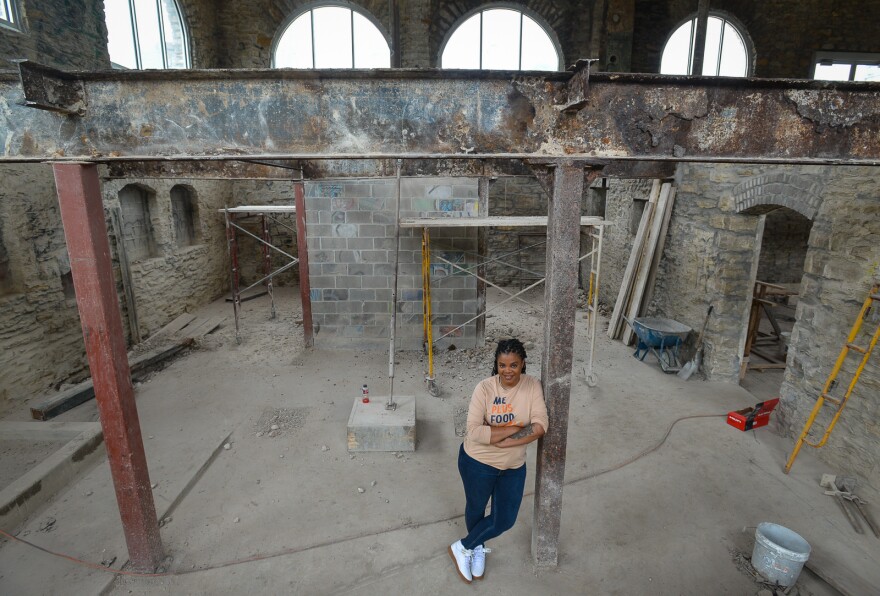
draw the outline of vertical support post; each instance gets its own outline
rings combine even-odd
[[[241,307],[241,303],[239,287],[238,251],[236,233],[228,208],[224,209],[227,240],[227,248],[231,266],[230,274],[231,294],[234,312],[235,331],[237,343],[241,343],[239,315]]]
[[[480,262],[477,268],[477,311],[480,315],[476,320],[476,343],[479,347],[485,342],[486,332],[486,318],[485,313],[486,309],[487,291],[486,283],[487,273],[486,261],[488,254],[488,228],[481,226],[477,228],[477,251]],[[483,175],[478,182],[478,217],[489,217],[489,193],[490,179]]]
[[[311,302],[307,235],[306,220],[306,212],[304,192],[304,181],[301,179],[294,182],[294,189],[296,216],[297,245],[299,269],[299,282],[300,286],[303,322],[304,341],[305,347],[314,347],[314,335]]]
[[[693,57],[691,74],[698,76],[702,76],[704,60],[709,11],[709,0],[699,0],[698,5],[696,21],[696,28],[693,39]]]
[[[110,249],[97,169],[94,164],[53,164],[55,180],[83,335],[113,481],[130,559],[134,567],[141,570],[152,571],[161,563],[163,552],[131,380],[110,254]]]
[[[271,253],[270,249],[271,241],[267,214],[263,213],[261,216],[261,234],[263,242],[261,245],[264,265],[264,275],[269,276],[266,282],[267,290],[270,298],[271,308],[271,317],[273,320],[276,316],[276,311],[274,299],[273,284],[273,278],[269,275],[272,273],[271,264]]]
[[[580,210],[585,179],[583,162],[558,163],[553,172],[551,197],[548,212],[546,262],[544,338],[544,350],[542,356],[542,384],[551,427],[539,441],[536,471],[532,552],[538,567],[555,567],[557,564],[569,412],[578,268],[578,256],[580,244]]]

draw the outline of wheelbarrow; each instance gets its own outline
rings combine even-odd
[[[683,364],[680,358],[680,347],[692,330],[690,327],[672,319],[649,317],[639,317],[631,320],[624,318],[634,331],[638,338],[637,348],[633,355],[642,362],[649,351],[657,358],[661,368],[666,373],[675,373],[679,371]]]

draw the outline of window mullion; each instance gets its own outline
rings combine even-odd
[[[355,55],[354,32],[354,14],[353,10],[350,10],[350,28],[351,36],[350,35],[351,42],[351,68],[355,68]]]
[[[136,9],[134,4],[134,0],[128,0],[129,11],[133,37],[136,65],[136,69],[143,69],[138,31]]]
[[[316,67],[315,44],[314,14],[314,10],[310,10],[310,19],[311,35],[312,57],[312,68],[315,69]]]
[[[156,0],[156,5],[158,22],[160,46],[162,58],[163,69],[167,69],[168,67],[167,51],[164,27],[164,21],[162,17],[161,0]]]
[[[715,76],[720,76],[720,68],[721,60],[723,52],[723,48],[725,32],[727,27],[727,21],[724,19],[722,19],[720,36],[719,41],[718,53],[717,57],[716,64]]]
[[[479,41],[479,69],[483,70],[483,29],[484,25],[483,20],[483,11],[480,12]]]
[[[689,46],[687,62],[686,74],[692,75],[693,60],[695,37],[696,32],[695,29],[696,19],[690,20],[689,26],[690,30],[689,35]]]

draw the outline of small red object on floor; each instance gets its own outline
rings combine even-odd
[[[732,426],[740,430],[745,431],[765,426],[768,424],[770,415],[779,402],[778,398],[757,403],[754,407],[729,412],[727,418],[727,423]]]

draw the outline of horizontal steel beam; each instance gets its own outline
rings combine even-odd
[[[334,160],[481,160],[537,159],[576,160],[598,166],[631,161],[841,164],[880,165],[880,84],[597,73],[577,83],[584,96],[576,111],[565,112],[572,90],[567,87],[573,73],[378,70],[374,71],[217,70],[213,71],[76,72],[53,75],[67,88],[82,88],[82,102],[71,115],[22,106],[22,86],[17,76],[0,75],[0,162],[55,160],[98,162],[255,159]],[[45,69],[22,62],[23,78],[30,68],[46,77]]]
[[[301,177],[306,180],[385,177],[394,177],[395,160],[289,160],[253,161],[240,159],[224,161],[187,160],[159,161],[115,161],[109,162],[105,178],[204,179],[244,179],[297,180]],[[467,177],[534,177],[533,170],[521,160],[475,159],[447,159],[443,160],[407,160],[402,163],[401,174],[405,177],[429,177],[444,176]],[[633,162],[612,162],[603,168],[602,175],[609,178],[668,178],[674,176],[675,162]]]

